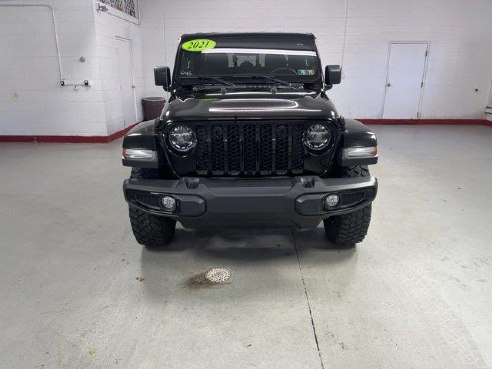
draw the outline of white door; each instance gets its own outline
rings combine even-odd
[[[383,119],[418,119],[421,97],[423,89],[423,81],[428,49],[428,43],[391,43],[390,49],[383,114]]]
[[[132,61],[131,52],[131,44],[129,40],[117,38],[117,50],[118,68],[123,116],[124,124],[124,128],[137,122],[136,103]]]

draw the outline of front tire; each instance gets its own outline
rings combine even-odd
[[[356,243],[362,242],[366,235],[370,224],[372,208],[371,204],[370,204],[361,209],[347,214],[331,217],[324,220],[324,227],[327,238],[332,242],[344,248],[354,248]],[[341,167],[341,176],[345,178],[348,177],[365,177],[370,175],[367,166]]]
[[[169,244],[174,236],[176,223],[174,219],[153,215],[136,208],[129,206],[129,213],[130,221],[133,233],[138,243],[143,245],[147,248],[158,248]],[[131,174],[130,178],[135,179],[154,179],[159,178],[157,170],[147,169],[133,168]]]

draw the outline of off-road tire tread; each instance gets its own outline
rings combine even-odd
[[[176,221],[165,217],[157,216],[147,213],[139,209],[129,206],[129,213],[130,221],[133,233],[138,243],[143,245],[148,248],[157,248],[169,244],[174,236]],[[159,178],[158,170],[138,168],[132,168],[130,179],[152,179]]]
[[[344,178],[362,177],[366,177],[370,176],[369,168],[365,165],[360,165],[358,166],[346,167],[342,167],[341,170],[341,176]]]
[[[325,234],[330,241],[341,247],[348,248],[354,247],[356,243],[362,242],[367,233],[371,219],[372,205],[370,204],[357,211],[348,214],[337,216],[324,220]],[[355,166],[351,167],[341,167],[341,177],[363,177],[370,176],[369,170],[367,166]]]
[[[155,248],[169,244],[174,236],[175,230],[175,220],[149,214],[139,209],[129,207],[129,213],[130,221],[133,233],[138,243],[150,248]]]

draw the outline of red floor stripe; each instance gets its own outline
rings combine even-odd
[[[30,142],[73,143],[107,143],[115,140],[123,136],[134,127],[137,123],[134,124],[123,129],[108,136],[68,136],[46,135],[41,135],[37,136],[31,135],[0,135],[0,142]]]
[[[492,122],[488,121],[484,119],[357,119],[365,124],[396,125],[491,125]]]

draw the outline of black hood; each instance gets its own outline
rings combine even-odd
[[[183,98],[176,98],[170,101],[164,109],[162,119],[166,122],[172,121],[201,120],[262,119],[325,119],[338,117],[335,107],[327,97],[322,94],[290,93],[262,93],[250,92],[248,93],[229,93],[224,95],[216,94],[213,98],[210,94],[206,95]]]

